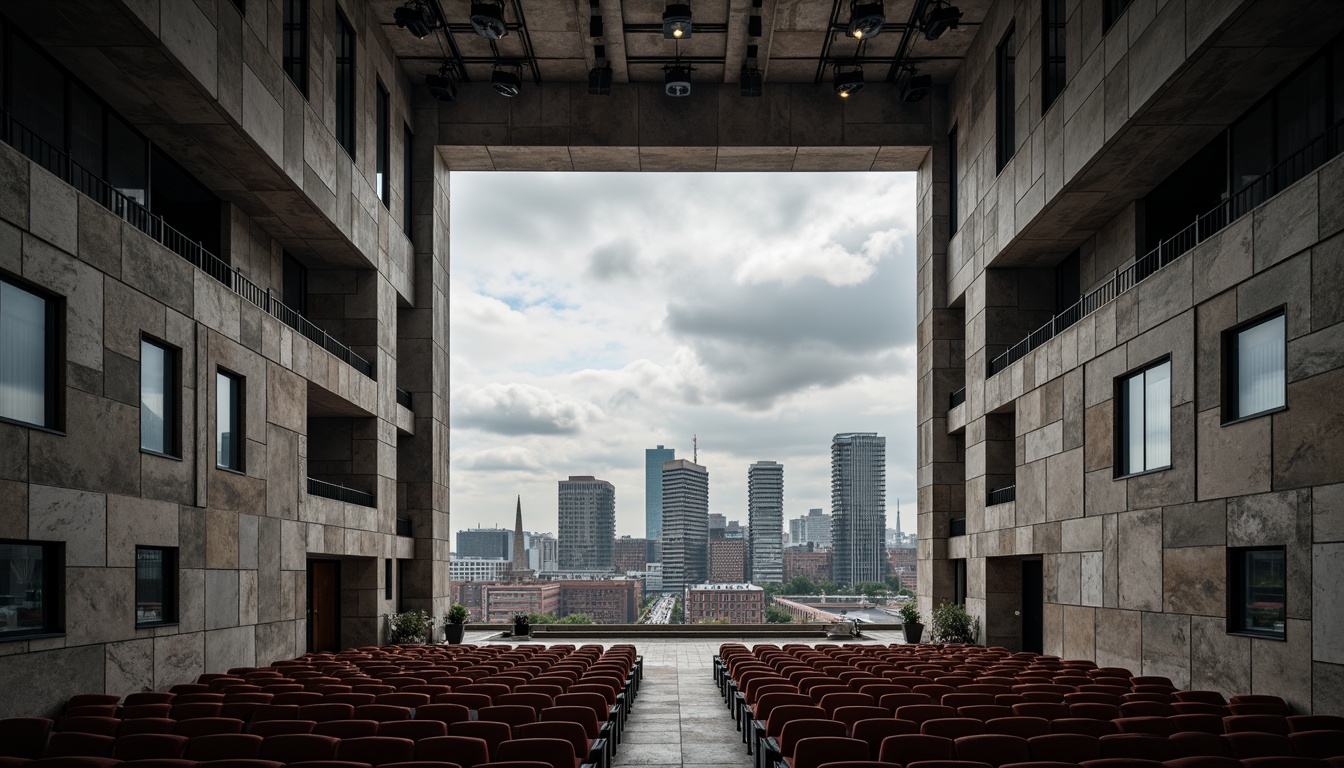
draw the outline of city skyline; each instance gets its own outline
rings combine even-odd
[[[451,419],[450,502],[453,529],[510,523],[515,495],[522,494],[530,528],[556,530],[555,482],[572,474],[600,476],[617,486],[616,535],[645,535],[645,450],[660,444],[692,459],[692,438],[699,435],[699,459],[714,475],[711,511],[747,521],[747,466],[770,459],[790,467],[783,505],[786,518],[829,505],[829,439],[839,431],[873,431],[896,436],[889,447],[890,498],[913,504],[915,497],[914,307],[891,296],[914,296],[914,176],[909,174],[454,174],[450,257]],[[517,227],[495,227],[493,212],[522,205],[535,212]],[[654,237],[669,219],[677,221],[676,238]]]

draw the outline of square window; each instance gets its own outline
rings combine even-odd
[[[1286,326],[1284,313],[1276,314],[1233,329],[1224,334],[1225,388],[1224,423],[1282,409],[1286,404]]]
[[[177,391],[177,350],[148,339],[141,339],[141,380],[140,384],[141,404],[140,414],[141,430],[141,450],[172,456],[178,456],[179,414]]]
[[[26,541],[0,540],[0,641],[31,635],[56,633],[62,630],[60,611],[60,595],[62,588],[63,548],[61,544]]]
[[[1168,359],[1117,380],[1118,398],[1117,421],[1118,477],[1165,468],[1171,466],[1171,367]]]
[[[1269,547],[1235,548],[1228,549],[1228,632],[1282,639],[1286,637],[1286,554],[1284,546]]]
[[[243,422],[243,396],[244,378],[219,369],[217,374],[216,413],[217,467],[243,472],[244,453],[243,448],[244,437],[242,428]]]
[[[58,347],[57,342],[57,302],[7,281],[0,280],[0,376],[0,419],[41,427],[57,428]]]
[[[176,548],[158,547],[136,547],[136,595],[135,618],[137,627],[151,626],[177,623],[178,617],[178,556]]]

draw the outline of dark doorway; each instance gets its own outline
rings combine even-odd
[[[1023,560],[1022,565],[1022,606],[1021,610],[1022,630],[1022,651],[1043,653],[1043,572],[1041,560]]]
[[[310,560],[308,564],[308,587],[307,591],[308,605],[307,617],[308,637],[308,651],[313,652],[340,651],[340,562],[332,560]]]

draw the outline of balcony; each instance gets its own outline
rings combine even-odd
[[[1339,122],[1293,155],[1229,197],[1208,213],[1196,217],[1195,221],[1123,270],[1022,340],[988,362],[987,377],[992,377],[1163,268],[1339,154],[1344,143],[1344,122]]]
[[[986,496],[986,506],[992,506],[1015,501],[1015,485],[989,490]]]
[[[308,477],[307,482],[307,491],[309,495],[320,497],[367,507],[377,507],[374,494],[361,490]]]
[[[406,390],[397,387],[396,392],[396,402],[402,406],[409,410],[413,410],[413,400],[412,393]]]
[[[63,151],[50,144],[17,121],[4,109],[0,107],[0,139],[165,247],[291,328],[370,379],[377,378],[373,364],[331,336],[243,275],[219,258],[169,225],[162,219],[74,161]]]
[[[950,393],[949,400],[949,411],[964,403],[966,399],[966,389],[964,387],[954,392]]]
[[[964,517],[960,518],[954,518],[950,520],[949,529],[949,536],[952,537],[966,536],[966,521]]]

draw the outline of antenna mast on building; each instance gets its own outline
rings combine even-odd
[[[693,435],[693,463],[698,464],[698,435]]]

